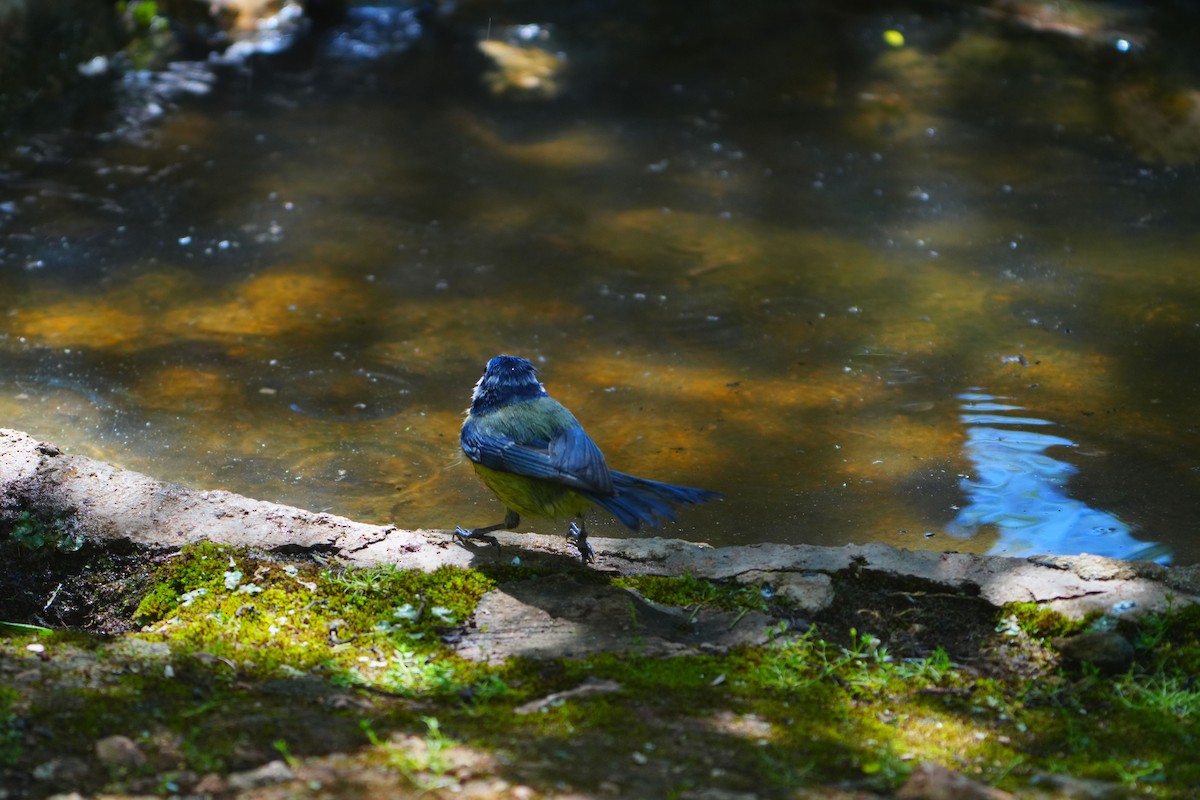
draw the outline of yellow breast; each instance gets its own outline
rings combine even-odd
[[[521,515],[554,518],[565,518],[581,514],[589,508],[590,502],[575,492],[563,486],[546,481],[496,470],[474,463],[473,468],[486,484],[508,508]]]

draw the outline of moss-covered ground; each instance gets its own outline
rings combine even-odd
[[[202,544],[175,553],[139,554],[143,570],[124,584],[124,603],[108,601],[105,634],[43,625],[53,606],[15,618],[22,605],[0,604],[0,784],[2,797],[40,797],[63,791],[182,795],[230,789],[229,776],[281,759],[297,778],[281,786],[241,789],[244,797],[450,796],[463,793],[499,797],[611,796],[671,798],[710,788],[769,798],[795,797],[806,791],[886,796],[901,786],[917,762],[930,761],[1021,796],[1051,796],[1054,775],[1139,797],[1191,797],[1200,780],[1196,751],[1200,702],[1200,610],[1189,607],[1125,622],[1066,620],[1034,605],[994,609],[976,597],[865,573],[837,574],[835,604],[811,620],[756,587],[719,584],[697,578],[616,577],[574,566],[595,581],[615,583],[664,605],[767,611],[776,621],[766,646],[662,658],[639,655],[636,647],[580,660],[523,660],[488,666],[458,657],[453,645],[482,621],[472,613],[484,593],[529,573],[511,565],[489,572],[444,568],[432,573],[363,569]],[[1116,625],[1135,647],[1135,666],[1117,676],[1061,667],[1049,641],[1104,623]],[[101,576],[138,554],[47,555],[12,546],[3,551],[9,574],[51,575],[50,559],[65,559],[71,571],[56,584],[79,602],[92,560]],[[117,734],[133,741],[137,758],[97,757],[96,742]],[[123,614],[129,625],[120,633],[111,620]]]

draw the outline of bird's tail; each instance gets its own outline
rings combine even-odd
[[[668,484],[638,477],[615,471],[610,471],[615,493],[611,495],[598,495],[586,494],[588,499],[608,511],[629,528],[635,530],[643,523],[656,530],[665,521],[673,521],[676,517],[675,509],[679,507],[695,505],[721,497],[718,493],[698,488]]]

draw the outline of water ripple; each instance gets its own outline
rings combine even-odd
[[[1079,469],[1044,452],[1053,447],[1076,447],[1068,438],[1006,426],[1054,426],[1055,422],[1026,416],[1011,416],[992,412],[1025,410],[1019,406],[994,401],[1002,400],[975,389],[959,396],[963,412],[960,418],[967,426],[964,452],[974,467],[974,476],[964,477],[960,484],[969,501],[949,528],[950,534],[961,537],[973,536],[981,526],[992,526],[999,536],[989,553],[1010,556],[1087,553],[1123,559],[1147,559],[1165,563],[1170,562],[1170,549],[1158,543],[1140,541],[1132,535],[1131,526],[1107,511],[1094,509],[1067,494],[1067,483]]]

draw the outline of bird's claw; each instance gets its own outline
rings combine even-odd
[[[498,539],[481,529],[467,530],[458,525],[455,530],[453,535],[455,540],[465,545],[470,541],[480,541],[494,545],[499,549],[500,545]]]
[[[587,540],[586,530],[576,522],[571,522],[569,529],[569,538],[577,549],[581,559],[585,564],[594,561],[594,550]]]

